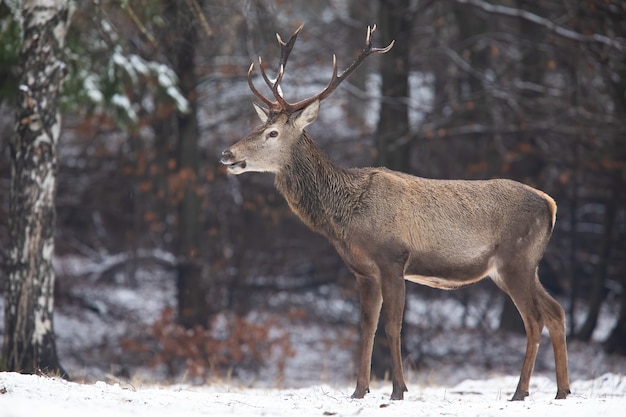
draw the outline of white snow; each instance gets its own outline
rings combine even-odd
[[[566,400],[553,400],[556,389],[550,379],[543,377],[535,378],[531,385],[532,394],[523,402],[508,402],[509,390],[516,385],[516,377],[500,377],[477,381],[466,381],[452,387],[410,385],[404,401],[389,401],[390,387],[388,383],[376,384],[364,400],[350,399],[352,388],[315,385],[298,389],[275,389],[245,388],[217,382],[203,386],[176,385],[159,386],[137,383],[133,385],[108,384],[102,381],[86,384],[68,382],[61,379],[11,373],[0,373],[0,409],[5,417],[27,417],[39,415],[72,417],[129,416],[135,417],[186,416],[330,416],[422,416],[493,416],[504,417],[545,416],[549,415],[623,417],[626,409],[626,377],[614,374],[607,374],[592,380],[574,381],[572,385],[573,394]]]
[[[99,77],[95,74],[87,74],[83,80],[83,86],[86,93],[90,100],[94,103],[99,104],[103,102],[104,98],[104,94],[99,90],[98,83],[100,82]]]
[[[178,78],[175,72],[167,66],[162,64],[154,63],[152,66],[153,71],[156,73],[158,82],[159,84],[165,91],[175,102],[178,110],[186,114],[190,110],[188,101],[186,99],[181,93],[177,86],[178,82]]]
[[[391,381],[372,382],[372,392],[362,400],[351,399],[355,381],[355,352],[358,347],[358,308],[347,301],[346,294],[331,286],[309,293],[277,292],[266,301],[270,311],[289,311],[286,306],[295,306],[310,312],[301,319],[285,314],[278,330],[289,335],[295,356],[287,358],[282,372],[276,365],[277,359],[269,356],[256,372],[240,367],[230,373],[212,374],[204,385],[184,373],[169,377],[163,367],[150,368],[150,354],[141,361],[124,351],[120,339],[142,336],[165,307],[174,305],[175,285],[170,273],[154,268],[140,268],[132,282],[117,276],[104,277],[97,263],[110,266],[123,259],[122,255],[95,256],[94,260],[68,257],[54,259],[61,287],[72,285],[72,297],[61,298],[55,313],[55,330],[61,363],[78,383],[52,378],[0,372],[0,417],[45,416],[134,416],[287,416],[375,416],[532,416],[626,416],[626,358],[604,354],[598,342],[607,336],[598,332],[595,342],[589,344],[571,340],[568,347],[572,394],[567,400],[553,400],[556,392],[553,356],[547,336],[543,339],[531,384],[531,395],[522,403],[509,402],[516,385],[525,346],[525,337],[495,331],[500,304],[493,292],[472,292],[471,303],[465,306],[463,292],[447,293],[443,298],[409,293],[406,316],[408,322],[403,333],[411,352],[405,358],[405,374],[409,390],[403,402],[390,402]],[[136,255],[158,260],[157,265],[170,265],[170,253],[138,250]],[[615,310],[603,309],[601,315],[602,329],[610,329],[615,321]],[[262,321],[262,310],[249,313],[250,322]],[[0,296],[0,335],[5,303]]]
[[[128,118],[135,124],[138,120],[138,116],[130,100],[127,96],[120,94],[114,94],[111,99],[111,103],[115,106],[119,108],[124,111]]]

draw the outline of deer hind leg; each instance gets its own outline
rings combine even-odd
[[[511,401],[518,401],[522,400],[529,395],[529,384],[531,375],[533,371],[540,342],[541,334],[543,327],[543,323],[540,316],[536,311],[526,310],[524,306],[520,311],[526,332],[527,338],[527,343],[525,357],[523,363],[519,381],[515,392]]]
[[[549,332],[554,352],[557,386],[557,390],[556,399],[564,399],[571,393],[569,383],[566,342],[565,314],[563,309],[557,301],[549,295],[541,285],[537,279],[538,292],[540,297],[544,315],[544,319]]]
[[[379,279],[361,275],[357,275],[357,280],[359,288],[361,316],[360,319],[361,332],[360,339],[360,356],[358,368],[357,383],[354,393],[352,394],[352,398],[363,398],[369,391],[369,387],[373,346],[375,334],[379,318],[382,302],[382,293]]]
[[[391,400],[403,400],[403,396],[407,389],[403,374],[401,351],[401,331],[405,302],[405,289],[406,285],[403,276],[387,275],[383,277],[382,284],[383,306],[382,305],[385,330],[389,344],[392,363],[392,389]]]
[[[499,287],[510,296],[518,310],[524,323],[527,339],[526,351],[518,384],[515,392],[511,400],[516,401],[524,400],[529,394],[529,384],[531,375],[533,371],[541,336],[541,332],[544,327],[542,309],[540,299],[538,295],[535,280],[535,276],[533,272],[528,272],[510,271],[499,271],[499,279],[493,279]]]
[[[537,267],[531,273],[519,274],[511,274],[500,277],[496,282],[512,299],[518,309],[523,320],[527,335],[527,347],[519,382],[512,400],[523,400],[528,394],[529,382],[534,366],[544,322],[549,332],[554,352],[557,384],[557,390],[556,399],[565,399],[570,392],[567,359],[565,321],[565,314],[563,309],[556,300],[550,296],[541,284],[537,276]]]

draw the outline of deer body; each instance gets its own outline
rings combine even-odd
[[[477,281],[494,272],[498,259],[512,256],[531,242],[535,247],[530,260],[536,262],[540,259],[551,232],[555,206],[554,202],[530,187],[510,180],[466,181],[431,180],[379,168],[343,169],[330,161],[305,132],[293,148],[292,164],[276,173],[275,185],[291,208],[305,224],[330,240],[354,272],[366,270],[370,260],[380,262],[391,258],[402,266],[401,272],[405,279],[438,288],[452,289]]]
[[[536,271],[554,226],[557,205],[543,192],[511,180],[466,181],[425,179],[381,168],[342,168],[333,163],[319,148],[304,129],[316,119],[319,109],[319,96],[295,109],[272,111],[273,102],[267,102],[270,112],[255,106],[264,124],[224,152],[221,159],[231,173],[238,174],[248,171],[274,172],[276,186],[291,208],[307,226],[327,238],[356,277],[359,287],[361,306],[361,341],[357,383],[353,397],[361,398],[368,392],[374,335],[381,311],[391,351],[393,389],[391,399],[402,399],[406,388],[401,363],[400,336],[405,299],[405,280],[442,289],[454,289],[489,277],[512,298],[523,319],[527,335],[527,348],[520,379],[512,399],[520,400],[526,397],[543,326],[548,327],[554,350],[558,387],[557,398],[565,398],[569,391],[563,308],[541,287]],[[283,71],[272,86],[263,72],[264,77],[272,89],[279,104],[283,98],[275,91]],[[292,46],[299,29],[287,45]]]

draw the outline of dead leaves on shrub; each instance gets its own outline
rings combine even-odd
[[[129,351],[151,356],[150,366],[164,366],[171,378],[183,372],[189,377],[203,380],[237,368],[257,371],[262,366],[272,361],[276,362],[279,378],[283,377],[286,359],[295,355],[287,333],[281,330],[280,317],[273,315],[260,316],[254,320],[229,313],[220,314],[213,318],[207,327],[198,326],[191,328],[186,328],[178,323],[173,309],[167,308],[162,313],[160,318],[152,325],[148,337],[125,339],[122,343],[122,347]]]

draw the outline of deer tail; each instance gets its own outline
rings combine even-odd
[[[551,233],[552,232],[556,223],[557,207],[556,203],[553,198],[546,193],[537,189],[533,189],[533,191],[543,198],[547,203],[550,214],[551,221],[549,229]]]

